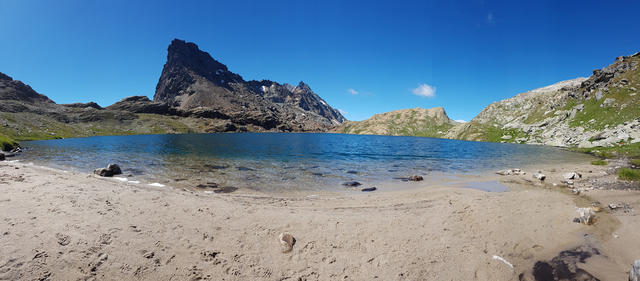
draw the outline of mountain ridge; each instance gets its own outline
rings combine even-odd
[[[371,118],[361,121],[349,121],[344,123],[333,131],[350,134],[391,135],[396,136],[442,137],[450,129],[459,123],[450,119],[442,106],[428,109],[422,108],[402,109],[373,115]]]
[[[230,72],[225,65],[217,61],[206,52],[199,50],[196,44],[176,39],[168,46],[167,60],[157,84],[153,101],[145,96],[130,96],[104,108],[94,102],[65,104],[57,104],[46,96],[37,92],[27,85],[0,72],[0,138],[6,139],[27,140],[93,136],[98,135],[128,135],[133,134],[235,132],[253,131],[258,132],[270,131],[287,132],[317,132],[326,131],[346,120],[338,111],[330,106],[305,83],[301,82],[296,86],[266,80],[258,81],[245,81],[240,75]]]

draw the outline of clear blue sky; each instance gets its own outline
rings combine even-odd
[[[376,113],[405,108],[443,106],[452,119],[470,120],[488,104],[525,91],[563,80],[590,75],[592,70],[612,63],[615,57],[640,51],[639,1],[384,1],[201,1],[59,0],[55,1],[0,0],[0,71],[26,83],[59,103],[95,101],[104,106],[130,95],[145,95],[152,97],[166,57],[167,46],[174,37],[193,42],[246,79],[269,79],[284,83],[304,81],[331,105],[343,111],[349,120],[362,120]],[[433,97],[418,96],[413,93],[431,94],[436,89]]]

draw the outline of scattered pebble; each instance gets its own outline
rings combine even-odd
[[[344,186],[355,187],[359,187],[357,186],[363,185],[359,182],[355,181],[351,181],[343,183]]]
[[[536,173],[532,175],[534,176],[533,177],[541,181],[544,181],[546,179],[546,175],[545,175],[541,173]]]
[[[424,178],[422,176],[416,175],[414,175],[410,177],[407,179],[410,181],[422,181]]]

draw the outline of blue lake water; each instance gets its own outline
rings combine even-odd
[[[428,138],[312,133],[232,133],[225,134],[144,135],[126,136],[110,136],[27,142],[23,143],[26,149],[20,159],[24,161],[83,172],[89,172],[98,167],[104,167],[109,163],[118,163],[122,168],[125,176],[134,179],[178,185],[194,185],[205,182],[214,182],[221,185],[262,190],[338,190],[345,181],[357,180],[367,185],[374,185],[413,175],[478,174],[505,168],[519,167],[534,164],[552,164],[590,160],[589,156],[552,147],[463,141]]]

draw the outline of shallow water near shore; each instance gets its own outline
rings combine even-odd
[[[226,134],[146,135],[122,136],[108,136],[70,139],[24,142],[25,150],[20,159],[52,167],[87,172],[110,163],[119,163],[123,170],[124,177],[134,180],[166,183],[170,185],[187,186],[210,182],[223,186],[230,186],[265,191],[325,190],[334,191],[344,190],[342,183],[346,181],[360,181],[364,187],[373,186],[384,189],[380,184],[415,175],[441,177],[445,175],[478,175],[499,169],[539,164],[556,164],[588,161],[589,156],[552,147],[478,142],[415,137],[402,137],[311,133],[234,133]]]

